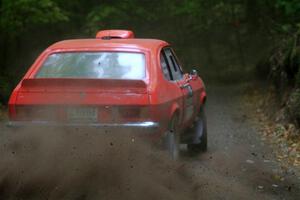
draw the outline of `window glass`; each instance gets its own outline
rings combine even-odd
[[[114,52],[70,52],[66,53],[59,53],[51,54],[45,61],[36,75],[37,78],[88,78],[111,79],[141,79],[145,78],[146,72],[145,62],[145,58],[144,54],[138,53]]]
[[[183,78],[183,74],[179,65],[176,60],[174,55],[170,48],[166,48],[164,51],[167,59],[167,61],[170,67],[171,73],[174,81],[175,80],[179,80]]]
[[[182,75],[183,73],[183,71],[179,61],[178,60],[176,55],[174,51],[172,50],[174,49],[170,49],[172,53],[173,57],[175,61],[175,65],[176,64],[178,69],[181,73]]]
[[[169,67],[167,63],[164,54],[163,56],[163,52],[161,52],[160,58],[161,62],[161,66],[164,76],[167,80],[172,80]]]

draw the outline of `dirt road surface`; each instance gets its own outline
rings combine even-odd
[[[282,169],[281,165],[276,160],[269,145],[263,142],[258,133],[259,127],[255,127],[249,113],[253,111],[247,109],[241,101],[241,96],[246,92],[244,87],[236,86],[215,86],[217,87],[208,88],[209,94],[207,110],[209,137],[209,149],[207,153],[200,155],[196,158],[185,159],[194,174],[194,178],[199,180],[199,185],[198,189],[199,199],[300,199],[300,179],[292,169]]]
[[[293,169],[283,169],[276,160],[270,147],[261,140],[257,132],[259,128],[254,125],[247,109],[239,99],[244,91],[243,87],[233,86],[214,86],[208,88],[208,103],[206,108],[209,134],[208,152],[193,157],[187,153],[184,145],[181,146],[182,152],[182,159],[177,162],[170,161],[165,154],[146,145],[134,141],[133,138],[120,140],[114,136],[104,139],[89,133],[49,133],[45,131],[36,133],[28,130],[21,134],[14,134],[4,126],[5,122],[1,121],[0,134],[0,199],[140,199],[271,199],[300,199],[300,178]]]

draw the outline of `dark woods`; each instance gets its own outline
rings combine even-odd
[[[269,76],[281,87],[292,87],[300,85],[299,56],[300,4],[298,0],[173,0],[148,1],[144,0],[111,1],[107,0],[74,0],[70,1],[62,0],[0,0],[0,100],[2,104],[6,104],[10,92],[43,49],[56,41],[73,38],[93,37],[98,29],[132,29],[138,37],[160,38],[169,41],[177,51],[187,71],[196,66],[200,74],[205,75],[205,79],[230,82],[252,79],[255,71],[259,74],[260,78],[265,79]],[[256,63],[260,63],[255,69]]]

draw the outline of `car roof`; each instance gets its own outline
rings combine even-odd
[[[83,48],[87,49],[92,48],[90,49],[101,48],[127,48],[134,49],[151,50],[155,50],[160,47],[170,45],[166,42],[161,40],[153,39],[77,39],[73,40],[66,40],[58,42],[47,48],[52,50],[59,49],[79,49]]]

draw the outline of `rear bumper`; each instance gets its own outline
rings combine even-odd
[[[102,124],[100,123],[62,123],[43,121],[32,121],[28,122],[20,121],[9,121],[7,124],[8,127],[17,128],[51,128],[72,129],[91,129],[102,130],[106,132],[109,131],[119,130],[118,131],[122,130],[122,132],[127,131],[140,131],[154,134],[159,132],[160,128],[160,124],[157,122],[148,121],[144,122],[119,123]]]

